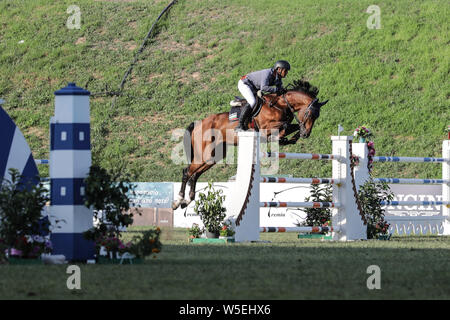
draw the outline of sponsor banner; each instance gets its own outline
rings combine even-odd
[[[408,185],[390,184],[390,190],[395,194],[394,201],[442,201],[442,185]],[[442,205],[432,206],[414,205],[416,206],[386,206],[386,216],[433,216],[442,215]]]
[[[174,190],[173,185],[175,184],[168,182],[157,183],[149,182],[133,182],[137,186],[135,190],[135,196],[130,196],[130,199],[134,206],[140,205],[140,207],[145,208],[171,208],[173,197]]]

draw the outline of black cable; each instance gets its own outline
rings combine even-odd
[[[133,69],[137,62],[139,56],[143,51],[149,39],[158,23],[165,13],[169,11],[172,6],[177,3],[178,0],[173,0],[170,4],[165,7],[154,22],[151,27],[143,41],[139,49],[135,55],[133,60],[130,66],[124,75],[120,84],[118,91],[112,91],[108,90],[108,86],[106,84],[105,91],[100,92],[96,93],[91,93],[91,97],[114,97],[111,107],[112,109],[115,104],[116,98],[120,96],[125,96],[136,99],[145,100],[150,100],[152,97],[141,97],[135,96],[128,94],[124,94],[123,91],[125,83],[128,77],[131,73]],[[89,82],[85,85],[86,89]]]

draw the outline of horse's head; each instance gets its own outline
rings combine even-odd
[[[294,115],[295,118],[299,125],[299,134],[301,138],[308,138],[310,135],[315,121],[320,115],[320,111],[321,107],[325,105],[329,101],[320,102],[317,96],[318,90],[310,92],[298,91],[294,89],[289,91],[283,97],[285,102],[287,106]]]
[[[318,98],[313,98],[309,104],[300,108],[298,112],[299,125],[300,135],[301,138],[307,138],[310,136],[315,120],[319,118],[320,114],[320,110],[322,106],[326,104],[329,101],[320,102]]]

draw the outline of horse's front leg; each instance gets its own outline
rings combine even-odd
[[[184,199],[185,193],[186,185],[189,179],[189,174],[188,176],[189,168],[188,166],[187,168],[183,169],[183,173],[182,182],[180,190],[178,199],[172,203],[172,209],[175,210],[187,200]]]
[[[300,133],[299,126],[295,124],[288,124],[284,126],[284,128],[280,132],[279,144],[281,145],[285,145],[294,144],[297,142],[300,137]],[[295,132],[297,133],[291,138],[289,139],[286,137]]]

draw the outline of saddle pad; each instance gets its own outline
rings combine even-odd
[[[234,121],[238,121],[240,116],[242,105],[233,105],[230,110],[229,113],[229,121],[234,122]],[[262,108],[264,102],[265,101],[259,98],[258,97],[256,106],[253,108],[252,117],[253,118],[257,116]],[[247,101],[243,99],[244,100],[232,101],[230,104],[234,102],[237,104],[245,103]]]
[[[230,111],[229,112],[229,121],[232,122],[238,121],[241,113],[241,107],[232,107]]]

